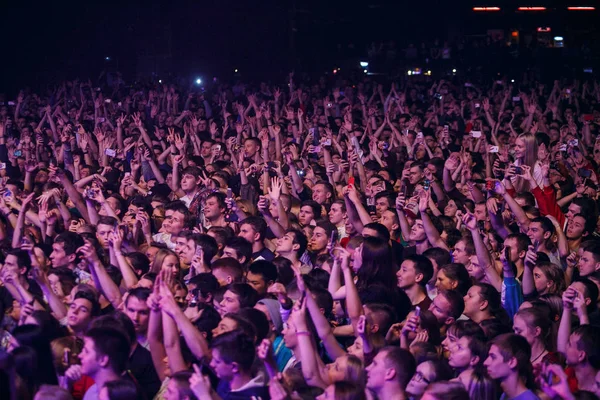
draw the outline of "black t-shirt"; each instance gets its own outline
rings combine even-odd
[[[160,390],[161,382],[154,367],[150,351],[138,344],[135,350],[129,360],[129,364],[128,366],[129,370],[136,380],[145,396],[146,399],[153,399],[156,394]]]

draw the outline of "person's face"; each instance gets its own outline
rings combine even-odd
[[[537,243],[535,242],[541,243],[545,240],[544,233],[544,231],[540,222],[534,222],[530,223],[529,228],[527,234],[530,239],[532,243]]]
[[[211,219],[216,219],[220,217],[223,213],[224,209],[221,208],[218,201],[215,197],[211,197],[206,200],[205,204],[204,213],[206,218]]]
[[[515,140],[515,144],[514,148],[515,152],[515,157],[518,159],[522,159],[525,155],[526,146],[524,141],[522,139],[518,138]]]
[[[396,274],[397,280],[397,286],[402,289],[405,289],[411,287],[416,284],[418,284],[417,281],[419,275],[422,279],[422,274],[417,275],[416,271],[414,267],[415,263],[410,260],[406,260],[402,262],[402,263],[400,268]]]
[[[263,275],[255,274],[249,271],[246,276],[247,283],[251,286],[258,292],[260,296],[264,296],[267,291],[269,283],[265,281]]]
[[[165,216],[165,221],[162,226],[165,228],[165,232],[173,235],[177,235],[182,231],[184,227],[184,223],[185,215],[178,211],[171,210],[167,210]]]
[[[240,256],[235,249],[231,248],[232,247],[225,246],[223,252],[223,256],[225,257],[229,257],[233,258],[237,260],[242,264],[246,261],[245,258]]]
[[[112,233],[114,228],[110,225],[100,224],[97,227],[96,236],[100,244],[103,248],[107,249],[109,245],[109,240],[110,236]]]
[[[327,191],[324,185],[322,184],[318,184],[314,186],[313,185],[312,192],[313,190],[312,196],[312,200],[316,202],[321,205],[326,203],[331,196],[331,193]]]
[[[432,303],[429,308],[429,309],[434,315],[438,321],[438,323],[442,325],[447,323],[450,316],[451,310],[451,306],[447,299],[443,295],[439,295],[434,298]]]
[[[574,216],[581,213],[581,207],[575,204],[571,203],[568,207],[567,213],[565,215],[569,223],[571,222]]]
[[[390,233],[394,232],[398,228],[397,217],[395,213],[387,209],[381,213],[381,218],[380,216],[379,223],[380,223],[386,227]]]
[[[513,320],[513,329],[514,333],[521,336],[525,338],[530,345],[533,345],[536,339],[537,339],[536,330],[529,327],[523,317],[519,315],[516,315]]]
[[[456,286],[456,282],[447,277],[447,276],[443,270],[440,270],[437,275],[437,279],[435,285],[435,287],[439,290],[453,290]]]
[[[64,248],[64,243],[54,243],[52,247],[53,250],[49,257],[51,261],[53,268],[64,267],[68,265],[72,261],[69,256],[66,255]]]
[[[331,223],[337,226],[339,224],[343,222],[345,217],[345,213],[343,212],[342,205],[335,203],[336,204],[332,204],[328,215]]]
[[[570,366],[574,366],[580,364],[582,359],[585,355],[578,347],[579,339],[580,341],[580,336],[576,333],[571,333],[568,341],[565,355],[566,357],[566,364]]]
[[[360,337],[356,337],[356,338],[352,345],[348,347],[348,354],[354,355],[361,359],[362,360],[364,360],[363,343],[362,338]]]
[[[228,313],[234,313],[238,312],[241,308],[238,295],[235,294],[229,290],[227,290],[224,295],[222,300],[220,304],[221,308],[220,311],[222,316]]]
[[[242,224],[240,227],[240,231],[238,235],[238,236],[242,237],[247,240],[251,243],[255,243],[259,240],[259,236],[252,226],[253,225],[247,224]]]
[[[175,275],[178,273],[179,269],[179,261],[177,257],[173,255],[167,255],[164,259],[162,264],[161,267],[162,270],[169,270]]]
[[[177,237],[175,241],[176,246],[175,247],[175,252],[180,256],[180,260],[183,264],[190,265],[195,254],[196,246],[194,240],[188,240],[183,237]]]
[[[331,382],[337,382],[345,380],[346,376],[347,364],[348,366],[347,358],[346,356],[342,356],[337,358],[334,362],[326,365],[326,372]]]
[[[238,328],[237,322],[231,318],[225,317],[226,318],[222,318],[217,327],[212,330],[212,332],[213,338],[225,333],[230,332]]]
[[[67,314],[67,322],[69,327],[76,331],[81,331],[87,327],[92,318],[91,312],[92,308],[92,304],[88,299],[79,298],[72,301],[69,307]]]
[[[148,258],[151,264],[153,263],[156,255],[160,249],[157,247],[149,246],[151,247],[148,247],[145,253],[145,254]]]
[[[485,271],[484,267],[479,264],[479,261],[476,255],[469,257],[470,261],[466,266],[468,272],[475,282],[479,282],[483,280],[485,276]]]
[[[454,250],[452,254],[454,262],[459,263],[461,263],[466,266],[470,261],[470,256],[467,252],[466,250],[466,246],[464,241],[461,240],[456,243]]]
[[[134,325],[137,334],[144,334],[148,331],[149,313],[149,308],[145,301],[141,300],[136,297],[132,296],[128,296],[126,302],[125,311],[126,315],[130,318]]]
[[[63,291],[62,286],[60,282],[60,278],[56,275],[50,272],[48,276],[48,280],[50,285],[50,287],[55,294],[61,299],[64,298],[65,294]]]
[[[502,379],[506,377],[511,374],[511,369],[506,361],[504,361],[503,357],[499,349],[496,345],[492,345],[489,351],[488,356],[484,362],[484,366],[486,367],[488,374],[492,379]]]
[[[568,223],[567,228],[566,235],[569,240],[578,240],[583,236],[585,227],[585,219],[580,216],[574,216],[570,222]]]
[[[411,229],[409,236],[409,241],[414,241],[421,242],[425,240],[426,238],[426,234],[424,229],[423,226],[422,220],[418,219],[417,219]]]
[[[592,274],[597,271],[600,267],[600,263],[596,262],[592,253],[588,251],[583,251],[581,256],[577,265],[579,272],[581,276],[586,277]]]
[[[300,208],[299,216],[298,219],[300,224],[304,226],[309,225],[310,223],[315,217],[312,207],[308,206],[304,206]]]
[[[421,396],[424,392],[426,388],[435,378],[435,371],[431,362],[421,362],[417,367],[415,373],[409,382],[406,391],[412,395],[416,397]]]
[[[212,145],[210,142],[206,141],[207,142],[203,142],[201,146],[201,156],[204,157],[209,157],[211,154]]]
[[[477,221],[486,221],[487,219],[487,209],[485,204],[476,204],[475,207],[474,214],[476,218]]]
[[[181,184],[181,189],[186,192],[191,192],[195,190],[197,188],[198,184],[196,178],[191,174],[187,174],[187,173],[182,176],[180,186]]]
[[[454,217],[458,209],[455,202],[452,200],[450,200],[444,209],[444,214],[445,216]]]
[[[318,226],[314,228],[313,233],[308,245],[309,250],[313,252],[320,252],[326,249],[329,239],[326,231]]]
[[[514,263],[518,261],[520,257],[519,254],[517,247],[517,239],[515,238],[509,238],[504,240],[504,248],[509,247],[510,247],[510,261]]]
[[[465,308],[464,309],[464,315],[471,318],[474,315],[481,310],[482,306],[481,292],[481,288],[477,286],[472,286],[464,297]]]
[[[280,254],[288,254],[295,250],[293,249],[294,243],[293,244],[294,239],[294,234],[288,233],[287,233],[282,237],[276,240],[276,252]]]
[[[96,352],[94,343],[92,339],[84,336],[84,346],[82,350],[78,356],[81,362],[81,373],[93,377],[95,374],[101,367],[100,363],[99,363],[101,356]]]
[[[386,197],[382,197],[378,199],[377,199],[375,203],[376,212],[378,216],[380,216],[386,211],[390,208],[391,204],[389,203],[389,199]]]
[[[285,344],[289,349],[294,350],[297,346],[298,343],[297,340],[296,328],[293,322],[293,318],[289,318],[288,321],[283,324],[282,336]]]
[[[234,375],[233,365],[227,363],[221,358],[220,353],[218,349],[212,349],[212,359],[210,363],[210,366],[213,370],[219,379],[226,381],[231,381]]]
[[[423,173],[419,167],[415,166],[410,168],[408,176],[409,182],[410,184],[414,185],[421,181],[423,177]]]
[[[250,140],[246,140],[244,143],[244,150],[246,157],[247,157],[251,158],[255,156],[258,150],[258,146],[257,145],[254,141]]]
[[[377,353],[370,365],[366,367],[367,378],[367,382],[366,386],[367,388],[376,392],[384,386],[389,371],[386,367],[386,360],[387,352],[384,350]]]
[[[545,294],[549,290],[553,283],[554,282],[550,281],[539,267],[534,267],[533,271],[533,275],[535,287],[539,295]]]
[[[180,400],[185,397],[180,396],[178,385],[178,383],[174,380],[169,380],[166,391],[165,392],[164,399],[167,400]]]
[[[469,344],[470,340],[468,336],[462,336],[454,345],[449,348],[450,352],[448,361],[450,366],[455,369],[461,370],[470,367],[471,363],[475,361],[472,353],[469,348]]]

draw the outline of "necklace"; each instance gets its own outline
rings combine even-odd
[[[531,361],[531,364],[533,364],[543,355],[547,352],[545,348],[535,359]]]

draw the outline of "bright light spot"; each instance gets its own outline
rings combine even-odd
[[[336,74],[337,73],[337,69],[333,69],[333,73]]]
[[[197,79],[196,80],[196,84],[200,85],[202,82],[203,81],[199,78]]]
[[[563,37],[561,36],[555,36],[554,39],[556,41],[563,41]]]
[[[369,63],[364,61],[361,61],[360,64],[361,67],[364,68],[368,67]]]
[[[238,69],[235,69],[234,72],[237,73],[238,71]]]
[[[456,69],[452,69],[452,72],[455,73],[458,71]]]
[[[160,80],[157,82],[162,83],[162,80],[158,79]]]
[[[365,69],[362,71],[366,74],[368,72],[367,69]]]
[[[410,70],[408,71],[407,72],[407,73],[409,76],[412,75],[412,71]]]
[[[340,71],[341,71],[341,68],[338,67],[337,70]]]
[[[514,83],[516,81],[513,79],[511,79],[511,83]]]
[[[110,57],[108,56],[106,57],[105,58],[106,61],[110,61]]]

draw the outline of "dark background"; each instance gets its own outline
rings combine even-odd
[[[37,87],[44,84],[52,84],[64,78],[95,79],[102,70],[120,70],[127,80],[148,76],[168,80],[171,74],[192,77],[231,79],[237,67],[242,78],[279,79],[291,69],[316,72],[328,70],[340,60],[364,57],[369,43],[393,40],[400,49],[411,43],[429,42],[437,38],[455,38],[465,35],[485,34],[488,28],[533,30],[535,26],[553,25],[553,31],[567,36],[567,43],[575,47],[583,40],[594,41],[599,13],[566,13],[565,5],[600,5],[593,1],[540,0],[536,2],[498,1],[373,0],[357,1],[317,0],[278,0],[243,1],[223,0],[193,1],[73,1],[44,2],[21,0],[4,3],[0,8],[1,29],[3,33],[2,70],[0,81],[0,91],[14,95],[15,91],[26,86]],[[550,9],[543,13],[519,13],[514,10],[521,5],[543,5]],[[490,5],[503,7],[501,12],[488,14],[474,13],[471,7]]]

